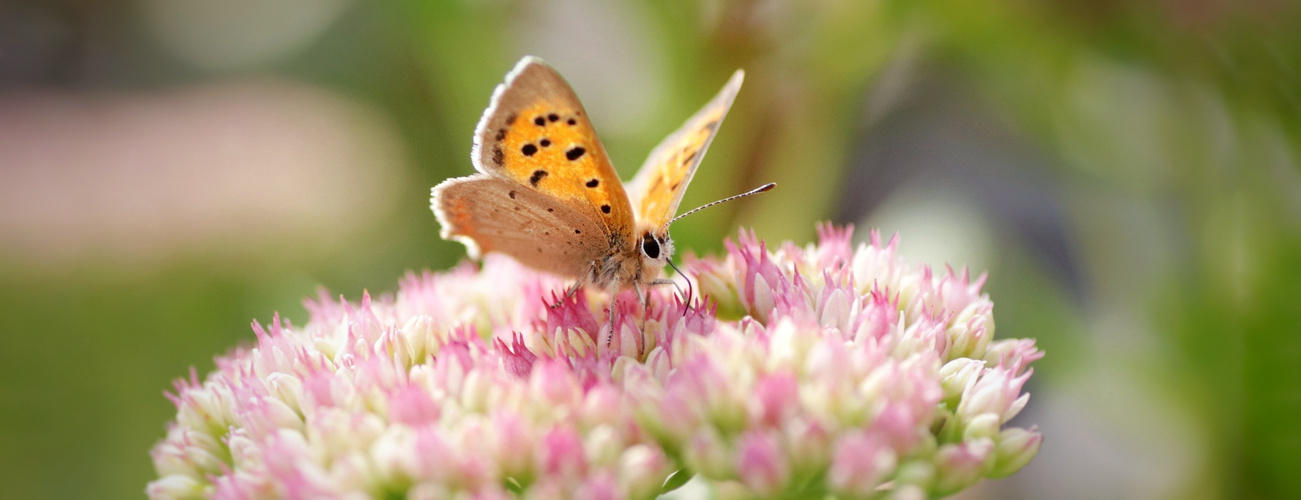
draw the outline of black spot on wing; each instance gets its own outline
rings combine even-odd
[[[535,154],[538,149],[536,145],[530,144],[525,144],[521,149],[522,154],[526,156],[531,156]]]
[[[541,180],[549,174],[544,170],[535,170],[529,180],[530,184],[536,187]]]
[[[550,113],[547,117],[550,122],[555,122],[559,120],[559,116],[554,113]]]
[[[499,167],[504,166],[504,152],[500,146],[498,145],[493,147],[493,155],[492,159],[494,163]]]
[[[535,116],[534,123],[538,126],[545,126],[546,122],[544,117],[540,116],[536,117]]]
[[[592,179],[588,181],[587,181],[585,185],[589,188],[596,188],[599,184],[599,180],[597,179]]]
[[[514,121],[516,120],[518,116],[516,113],[511,113],[513,114],[508,115],[505,120],[505,124],[508,126],[513,125]]]
[[[540,141],[540,145],[543,147],[547,147],[551,145],[551,141],[548,140],[550,139],[544,138]]]
[[[576,125],[577,122],[576,121],[574,118],[570,118],[567,120],[567,124],[571,126]]]
[[[503,140],[506,136],[507,132],[507,128],[502,128],[497,131],[497,132],[495,136],[495,140],[499,142]]]
[[[603,213],[607,214],[611,213],[611,206],[607,204],[605,204],[600,206]]]
[[[509,191],[508,195],[511,199],[515,199],[516,197],[516,191],[512,190],[510,191]]]
[[[586,149],[580,146],[576,146],[566,151],[566,158],[571,161],[574,161],[580,158],[586,153]]]

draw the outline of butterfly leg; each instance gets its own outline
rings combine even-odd
[[[618,293],[620,288],[616,282],[608,289],[610,297],[608,327],[609,332],[607,338],[607,347],[611,347],[616,325],[615,317],[617,306]]]
[[[653,286],[674,285],[680,293],[682,291],[675,281],[669,279],[663,278],[661,279],[657,279],[651,282],[650,282],[648,286]]]
[[[690,309],[694,291],[690,278],[683,274],[670,260],[666,262],[670,268],[672,268],[676,275],[683,276],[685,279],[688,287],[687,292],[683,297],[684,301],[684,306],[688,309]],[[652,282],[652,285],[665,284],[665,283],[674,284],[681,294],[681,287],[677,286],[676,282],[668,279],[657,279]]]
[[[686,293],[684,293],[680,286],[674,281],[670,279],[657,279],[648,284],[651,286],[673,285],[677,290],[683,299],[684,305],[688,308],[690,308],[690,303],[693,297],[692,288],[689,280],[688,283],[688,288]]]
[[[649,315],[649,301],[650,299],[649,290],[643,291],[640,284],[634,284],[634,289],[637,295],[639,301],[643,307],[643,316],[639,328],[639,332],[641,336],[641,346],[638,348],[644,351],[647,344],[646,339],[646,325]],[[656,284],[652,281],[651,285]]]
[[[635,284],[634,287],[638,300],[643,307],[643,316],[639,328],[644,336],[646,322],[649,314],[649,293],[643,291],[640,284]]]
[[[559,307],[564,302],[573,297],[582,286],[584,281],[578,279],[574,284],[567,288],[564,296],[550,306],[553,309]]]

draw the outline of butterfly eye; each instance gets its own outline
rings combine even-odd
[[[661,252],[660,246],[657,240],[652,235],[646,235],[642,241],[642,249],[644,254],[651,259],[658,259]]]

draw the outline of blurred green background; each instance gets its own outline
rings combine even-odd
[[[469,172],[470,134],[494,87],[521,55],[536,54],[558,67],[580,94],[620,173],[628,179],[650,148],[709,98],[735,68],[747,69],[746,84],[684,201],[684,209],[775,180],[778,190],[686,219],[673,227],[679,248],[710,254],[741,225],[769,240],[810,241],[820,219],[900,233],[908,262],[988,270],[1000,337],[1036,337],[1049,355],[1037,364],[1030,405],[1017,424],[1037,424],[1047,437],[1039,457],[1018,475],[971,489],[962,498],[1301,498],[1301,120],[1301,10],[1295,2],[1258,0],[840,1],[457,1],[243,0],[11,1],[0,3],[0,479],[6,498],[132,498],[154,477],[148,451],[175,412],[161,393],[193,366],[205,374],[215,356],[251,339],[250,320],[269,321],[274,312],[305,322],[301,301],[321,287],[352,298],[391,290],[406,270],[443,269],[462,258],[463,247],[440,240],[427,200],[430,185]]]

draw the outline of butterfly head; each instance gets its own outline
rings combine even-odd
[[[639,247],[643,263],[643,267],[657,270],[663,268],[672,256],[674,249],[673,242],[666,231],[658,232],[648,230],[643,232],[639,242]]]

